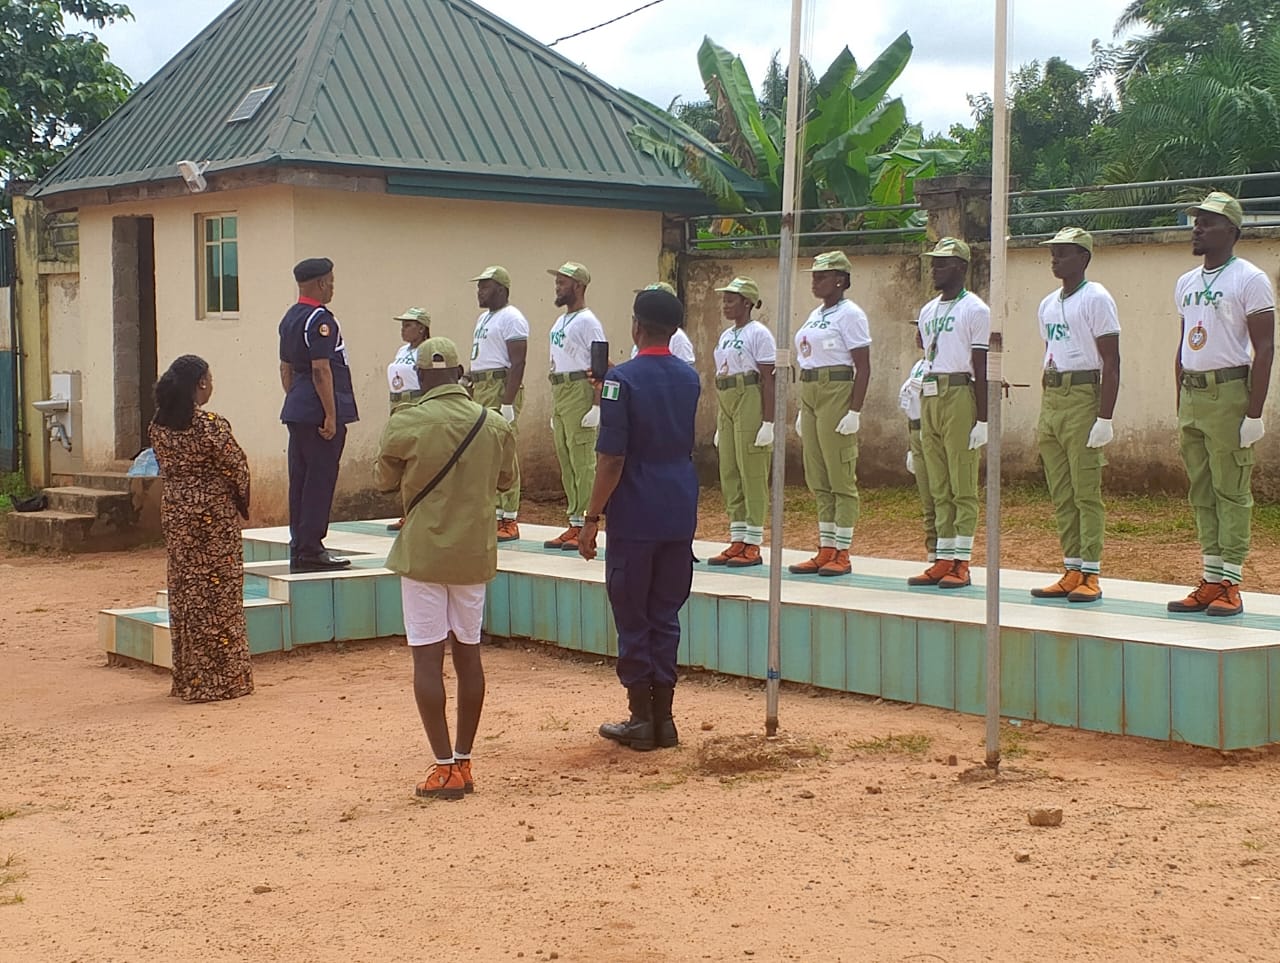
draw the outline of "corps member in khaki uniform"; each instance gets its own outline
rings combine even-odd
[[[555,279],[555,304],[565,311],[553,324],[550,333],[550,380],[552,387],[553,415],[551,425],[564,489],[568,503],[568,528],[555,538],[544,542],[545,548],[577,552],[578,540],[595,476],[595,446],[600,417],[600,389],[589,380],[591,342],[607,340],[601,322],[585,305],[585,292],[592,278],[587,268],[578,262],[566,262],[560,268],[547,270]]]
[[[1102,449],[1113,439],[1112,417],[1118,393],[1120,370],[1119,339],[1120,329],[1115,301],[1102,285],[1084,279],[1093,251],[1093,237],[1079,227],[1066,227],[1044,244],[1050,247],[1052,271],[1062,287],[1046,296],[1038,309],[1039,329],[1046,346],[1042,376],[1043,393],[1038,428],[1039,448],[1063,553],[1064,573],[1053,585],[1031,590],[1032,596],[1087,604],[1103,597],[1099,581],[1104,532],[1104,511],[1100,478],[1105,461]]]
[[[497,545],[493,519],[493,494],[515,483],[516,443],[513,429],[500,415],[474,402],[458,382],[462,372],[455,345],[447,338],[431,338],[420,345],[418,377],[424,397],[394,410],[385,428],[374,467],[375,484],[381,492],[399,491],[406,518],[385,566],[401,576],[405,629],[413,657],[415,701],[435,758],[435,765],[416,791],[417,796],[455,799],[472,790],[471,755],[486,690],[479,646],[487,583],[497,574]],[[451,742],[445,711],[443,660],[446,639],[450,645],[457,682],[456,742]],[[462,448],[460,455],[429,493],[417,497]]]
[[[473,279],[477,284],[477,301],[483,310],[474,329],[469,371],[473,400],[498,412],[515,430],[524,399],[523,380],[526,364],[529,330],[528,321],[519,309],[509,303],[510,277],[505,267],[495,265],[487,267]],[[519,467],[517,462],[517,478],[509,489],[499,494],[496,509],[497,539],[500,543],[519,539],[518,514],[520,495]]]
[[[817,500],[819,548],[814,558],[788,567],[792,573],[837,576],[851,573],[850,548],[859,509],[856,471],[861,410],[869,383],[871,338],[866,313],[845,296],[851,284],[852,264],[842,251],[818,254],[811,269],[813,295],[822,301],[795,334],[796,359],[800,369],[799,407],[795,427],[802,439],[805,482]]]
[[[1186,598],[1167,604],[1173,612],[1203,612],[1211,616],[1234,616],[1244,612],[1239,589],[1251,538],[1253,447],[1264,435],[1262,416],[1270,379],[1274,351],[1275,293],[1266,273],[1233,253],[1243,219],[1241,204],[1227,193],[1214,192],[1186,212],[1194,217],[1192,251],[1203,258],[1202,265],[1182,275],[1175,288],[1175,302],[1183,328],[1174,368],[1179,383],[1178,406],[1179,442],[1190,485],[1189,494],[1203,556],[1202,581]]]
[[[921,443],[921,393],[928,364],[922,355],[913,366],[899,393],[899,405],[908,418],[909,446],[906,456],[906,468],[914,478],[921,503],[927,561],[931,564],[936,561],[937,534],[936,515]],[[914,319],[910,322],[914,328],[917,347],[923,351],[918,325]]]
[[[923,574],[907,579],[909,585],[955,589],[970,585],[970,560],[978,516],[978,477],[980,449],[987,442],[987,395],[986,364],[990,327],[989,306],[964,286],[971,253],[967,243],[947,236],[923,256],[930,258],[933,284],[941,293],[922,308],[918,323],[928,369],[923,380],[921,394],[921,446],[935,507],[937,526],[937,559]]]
[[[735,277],[727,286],[715,289],[722,293],[722,313],[732,324],[719,336],[714,354],[718,405],[717,425],[713,442],[718,451],[721,488],[730,525],[730,545],[707,562],[712,566],[747,567],[762,564],[761,551],[769,492],[769,471],[774,432],[774,383],[777,341],[767,327],[752,317],[752,310],[760,307],[759,286],[749,277]]]

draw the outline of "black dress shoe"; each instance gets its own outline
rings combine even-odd
[[[326,550],[316,555],[301,555],[291,561],[290,568],[292,572],[339,570],[350,566],[350,559],[343,557],[337,556]]]

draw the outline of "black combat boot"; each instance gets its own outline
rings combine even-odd
[[[647,751],[654,748],[654,723],[652,698],[649,683],[630,686],[627,690],[630,715],[629,721],[602,724],[599,728],[599,735],[637,751]]]
[[[679,745],[678,734],[672,715],[672,705],[674,694],[674,686],[664,686],[654,685],[652,691],[654,734],[654,745],[659,748],[671,748]]]

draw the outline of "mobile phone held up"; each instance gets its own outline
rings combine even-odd
[[[597,380],[602,380],[610,367],[609,356],[609,343],[605,341],[592,341],[590,348],[590,366],[593,378]]]

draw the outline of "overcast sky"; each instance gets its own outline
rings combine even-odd
[[[965,94],[991,91],[993,75],[994,0],[914,0],[906,3],[806,0],[807,30],[804,52],[820,74],[845,44],[864,68],[903,30],[910,31],[916,53],[892,92],[903,97],[911,120],[922,123],[927,133],[946,130],[951,123],[971,120]],[[790,0],[664,0],[618,23],[557,45],[556,49],[614,86],[626,88],[664,107],[676,96],[695,101],[703,96],[695,55],[704,34],[742,57],[757,89],[773,51],[788,47]],[[1087,64],[1093,39],[1110,42],[1116,19],[1128,0],[1074,0],[1066,5],[1037,0],[1010,0],[1009,67],[1058,55],[1079,68]],[[127,0],[135,21],[109,27],[100,33],[116,63],[138,83],[146,80],[230,4],[231,0]],[[482,5],[545,44],[640,6],[644,0],[599,0],[575,5],[558,0],[486,0]]]

